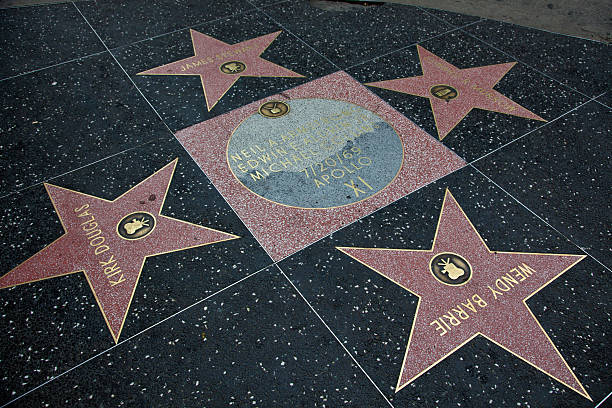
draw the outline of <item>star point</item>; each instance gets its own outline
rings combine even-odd
[[[432,245],[429,250],[336,247],[339,250],[415,295],[419,298],[396,390],[397,392],[436,365],[475,337],[481,335],[551,377],[589,399],[588,394],[527,305],[527,300],[583,259],[586,255],[511,252],[491,251],[451,193],[447,189]]]

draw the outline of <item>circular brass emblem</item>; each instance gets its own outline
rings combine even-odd
[[[135,212],[124,217],[117,225],[117,232],[120,237],[129,240],[134,240],[144,238],[152,232],[155,226],[155,219],[152,214],[144,212]]]
[[[458,94],[457,90],[452,87],[448,85],[437,85],[432,87],[430,91],[433,96],[440,99],[447,101],[456,98]]]
[[[289,112],[289,107],[286,103],[278,101],[269,101],[260,106],[259,113],[264,116],[270,118],[275,118],[283,116]]]
[[[242,62],[238,61],[230,61],[222,64],[220,67],[221,72],[225,73],[226,74],[232,74],[230,75],[237,74],[243,72],[246,68],[246,64]]]
[[[439,281],[445,284],[457,286],[465,284],[471,277],[472,270],[470,264],[462,257],[456,254],[448,252],[440,253],[433,257],[430,262],[430,269],[435,278]]]

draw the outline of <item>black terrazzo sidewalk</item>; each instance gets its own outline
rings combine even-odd
[[[612,265],[612,144],[610,136],[611,54],[607,44],[454,13],[393,4],[337,11],[316,9],[305,0],[131,1],[85,1],[0,10],[0,102],[0,234],[3,244],[0,250],[0,407],[489,407],[604,407],[612,389],[610,277]],[[510,331],[499,334],[511,340],[504,346],[476,330],[468,342],[457,340],[479,319],[495,319],[494,305],[448,319],[443,333],[423,320],[425,298],[380,272],[336,249],[346,247],[406,250],[406,257],[433,249],[450,192],[493,258],[499,253],[580,255],[585,257],[566,270],[550,270],[557,275],[510,308],[518,313],[526,306],[549,342],[531,361],[519,353],[530,340]],[[218,129],[197,137],[215,139],[246,104],[271,100],[285,109],[284,113],[268,107],[270,124],[289,123],[296,133],[273,134],[274,126],[253,125],[253,138],[269,135],[270,152],[275,140],[299,150],[287,139],[310,136],[309,142],[344,133],[342,126],[320,131],[339,116],[349,117],[356,100],[376,100],[378,106],[360,106],[382,121],[382,110],[394,109],[418,127],[460,167],[441,178],[427,178],[412,155],[421,146],[404,146],[402,170],[385,187],[371,193],[365,167],[387,169],[390,163],[356,161],[379,124],[351,136],[328,155],[306,158],[301,149],[302,171],[276,170],[290,155],[263,159],[261,144],[240,150],[245,167],[236,167],[236,151],[214,158],[204,172],[196,162],[207,155],[174,134],[210,119]],[[330,230],[330,234],[278,261],[252,227],[284,223],[265,211],[240,218],[243,208],[287,208],[305,219],[329,208],[280,204],[265,193],[275,188],[299,202],[297,191],[279,181],[291,171],[313,182],[318,164],[336,168],[315,188],[344,189],[367,203],[391,195],[392,184],[414,176],[427,181],[405,189],[413,192],[360,213],[356,203],[331,207],[336,212],[311,227]],[[121,224],[105,231],[101,226],[105,214],[83,214],[95,197],[111,202],[178,158],[164,197],[148,195],[125,210],[126,217],[137,210],[157,221],[167,218],[240,237],[227,241],[203,242],[190,235],[167,235],[181,245],[176,252],[153,251],[157,244],[121,231]],[[340,96],[344,107],[303,117],[286,92],[343,70],[363,86],[356,95]],[[239,187],[214,184],[220,174],[260,170],[265,163],[271,173],[253,182],[270,183],[256,193],[240,181]],[[425,371],[402,382],[408,354],[422,357],[447,346],[452,349]],[[32,258],[40,251],[73,234],[86,243],[86,252]],[[263,60],[303,76],[248,75]],[[230,47],[277,31],[281,33],[258,55],[247,55],[254,46]],[[210,111],[203,94],[229,75],[234,79]],[[424,267],[421,278],[436,295],[449,286]],[[473,238],[457,235],[463,257],[476,266]],[[160,75],[137,75],[144,71],[189,58],[178,71]],[[81,202],[51,196],[49,185],[84,194]],[[212,55],[197,54],[191,30],[204,35]],[[122,274],[139,273],[134,289],[119,293]],[[432,338],[426,349],[409,348],[421,329]],[[159,215],[138,210],[148,199],[164,202]],[[127,270],[128,258],[147,255],[140,272]],[[473,280],[454,288],[476,296],[470,287],[482,271],[472,267]],[[394,82],[395,89],[365,84],[418,77],[422,79]],[[293,243],[294,230],[265,239]],[[95,273],[109,280],[103,294],[95,289]],[[222,191],[237,191],[250,199],[238,202]],[[120,337],[113,339],[111,321],[121,321]],[[113,298],[114,308],[102,310],[101,296]],[[393,132],[414,132],[397,123],[388,123]],[[447,134],[439,130],[448,119],[457,122]],[[216,63],[211,79],[196,75]],[[132,238],[152,251],[131,250]],[[439,298],[439,316],[453,313]],[[433,157],[427,163],[432,170],[445,165]],[[382,250],[377,259],[392,266],[393,262]],[[73,208],[73,220],[59,210]],[[304,100],[337,99],[305,95]],[[516,63],[503,73],[499,64]],[[263,106],[251,115],[267,116]],[[524,287],[516,282],[507,293]],[[335,96],[345,91],[340,81]]]

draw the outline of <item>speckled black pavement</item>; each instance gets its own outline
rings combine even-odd
[[[303,0],[131,1],[109,2],[84,1],[0,10],[0,207],[0,407],[568,407],[604,407],[612,389],[610,291],[612,252],[610,49],[603,43],[447,12],[393,4],[335,11],[318,9]],[[363,119],[368,115],[387,123],[405,145],[393,155],[367,156],[366,143],[381,127]],[[229,140],[242,122],[253,115],[264,125],[251,130],[259,143],[233,151],[224,144],[213,158],[204,151],[205,141]],[[279,180],[292,171],[313,187],[335,192],[334,205],[316,207]],[[338,111],[303,114],[292,99],[344,100]],[[533,257],[543,264],[531,276],[512,263],[499,270],[499,258],[509,252]],[[448,253],[443,282],[433,263],[414,269],[414,255]],[[163,221],[174,221],[198,230],[231,235],[231,239],[205,239],[185,230],[164,227]],[[446,232],[441,220],[451,200],[463,213]],[[288,121],[296,132],[266,133],[265,121]],[[281,254],[269,250],[275,241],[288,249],[313,230],[325,232]],[[410,376],[413,361],[425,361],[437,352],[443,356]],[[387,270],[345,248],[366,248]],[[400,171],[372,157],[403,157]],[[264,186],[256,190],[237,180],[239,171]],[[545,260],[560,253],[572,260],[566,268]],[[214,86],[223,92],[211,109],[205,98]],[[473,235],[448,236],[468,220]],[[367,179],[371,174],[391,174],[380,187]],[[107,203],[120,217],[95,210],[95,202]],[[142,197],[122,205],[121,196],[142,191]],[[296,73],[293,77],[265,70],[277,66]],[[467,266],[448,265],[453,255],[465,258]],[[146,184],[169,165],[168,178]],[[365,110],[357,131],[354,104]],[[442,122],[451,119],[456,122],[450,131],[441,133]],[[242,128],[240,146],[248,146],[248,129]],[[477,288],[478,278],[491,275],[490,284]],[[445,239],[457,247],[435,252]],[[466,280],[454,284],[453,274],[468,273]],[[296,88],[317,81],[324,89]],[[400,249],[401,259],[390,258],[389,249]],[[155,75],[142,74],[157,67],[168,72]],[[342,142],[318,149],[337,135]],[[290,206],[275,197],[291,194]],[[537,354],[525,351],[540,339]],[[282,224],[300,218],[300,228]],[[200,49],[191,40],[200,34]]]

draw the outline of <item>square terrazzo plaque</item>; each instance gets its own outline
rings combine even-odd
[[[254,103],[178,132],[176,136],[274,260],[278,260],[310,244],[339,228],[463,166],[463,161],[345,73],[339,72]]]
[[[606,341],[611,321],[609,313],[601,313],[600,306],[608,304],[606,269],[546,225],[472,167],[466,167],[431,184],[281,261],[279,265],[361,365],[394,406],[541,407],[591,407],[606,396],[612,384]]]
[[[138,333],[211,294],[271,264],[271,260],[176,140],[172,138],[136,148],[52,180],[49,184],[36,186],[1,199],[0,234],[6,243],[0,250],[0,329],[2,346],[0,356],[4,370],[0,380],[0,405],[120,342]]]

